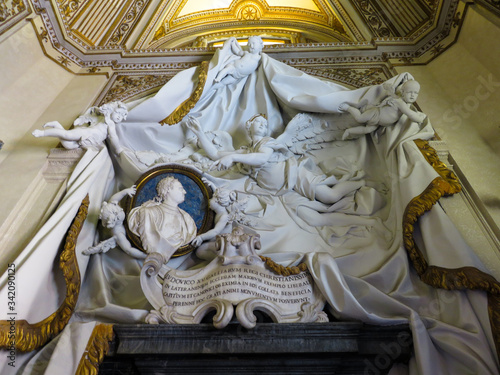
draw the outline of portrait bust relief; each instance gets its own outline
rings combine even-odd
[[[172,256],[184,255],[192,250],[190,243],[198,234],[207,230],[212,220],[212,214],[208,208],[209,192],[196,171],[178,166],[173,165],[152,169],[141,177],[137,183],[137,194],[128,203],[128,211],[127,220],[129,237],[136,246],[147,253],[157,252],[162,254],[167,262]]]

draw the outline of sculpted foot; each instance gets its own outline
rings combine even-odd
[[[368,104],[368,100],[366,99],[361,100],[360,102],[356,103],[350,103],[348,104],[354,107],[359,109],[367,105]]]
[[[43,137],[44,135],[44,131],[42,130],[37,129],[32,132],[32,134],[33,136],[38,137]]]
[[[55,128],[64,129],[62,125],[58,122],[56,121],[52,121],[47,123],[42,126],[44,128]]]
[[[339,104],[338,111],[341,112],[346,112],[348,110],[349,106],[350,105],[346,102]]]

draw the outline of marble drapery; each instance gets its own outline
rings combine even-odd
[[[446,373],[455,374],[494,374],[499,371],[486,308],[486,296],[480,292],[453,292],[434,289],[421,282],[409,263],[403,244],[401,226],[404,209],[412,198],[420,194],[437,175],[436,171],[427,163],[412,140],[432,138],[433,131],[429,121],[420,126],[403,118],[379,137],[370,134],[351,141],[334,141],[307,155],[325,174],[340,176],[361,169],[371,186],[331,207],[309,199],[294,191],[279,196],[251,190],[248,176],[234,172],[229,181],[229,188],[250,196],[248,210],[268,225],[261,232],[262,254],[286,266],[305,261],[337,318],[358,320],[372,324],[393,324],[410,322],[416,352],[407,369],[410,374]],[[157,124],[189,97],[196,83],[197,68],[180,72],[156,94],[131,108],[127,122],[117,126],[118,136],[126,149],[116,159],[105,150],[88,150],[71,178],[67,195],[57,211],[17,260],[20,300],[18,317],[38,322],[57,309],[61,297],[60,290],[60,280],[52,266],[59,243],[81,200],[88,193],[91,201],[90,214],[79,240],[77,252],[81,252],[96,240],[97,213],[101,202],[121,187],[131,185],[146,168],[135,157],[134,151],[150,150],[160,153],[172,152],[181,148],[188,134],[182,126],[161,127]],[[264,55],[259,70],[231,85],[218,87],[211,84],[224,58],[222,50],[211,61],[203,94],[189,114],[199,118],[205,130],[225,130],[232,134],[235,147],[247,143],[244,122],[257,113],[266,113],[273,137],[279,136],[288,121],[298,112],[314,112],[332,127],[341,130],[353,125],[352,118],[336,112],[340,103],[368,98],[376,102],[382,92],[379,86],[353,90],[312,77]],[[78,253],[82,284],[81,296],[71,322],[60,337],[26,362],[25,374],[40,368],[52,374],[56,368],[75,369],[85,347],[83,338],[90,335],[87,322],[136,323],[142,321],[149,309],[139,285],[140,262],[118,251],[111,251],[106,254],[92,256],[89,260]],[[415,238],[430,263],[450,268],[472,266],[485,270],[441,208],[437,206],[420,220]],[[170,267],[182,266],[183,257],[170,261]],[[0,297],[4,296],[5,276]],[[81,332],[78,341],[75,332]]]

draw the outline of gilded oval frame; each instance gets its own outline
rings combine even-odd
[[[135,183],[137,191],[133,197],[128,197],[125,206],[125,211],[127,219],[130,211],[134,208],[139,206],[146,201],[152,199],[156,196],[156,184],[163,178],[170,176],[177,178],[181,183],[186,191],[185,201],[178,206],[188,213],[195,221],[197,228],[197,236],[212,228],[214,219],[214,214],[209,205],[209,201],[212,196],[211,188],[202,181],[202,173],[196,169],[187,166],[176,164],[169,164],[153,168],[144,173]],[[127,220],[124,221],[128,238],[134,246],[144,252],[140,238],[129,230]],[[178,257],[190,253],[195,247],[190,244],[185,244],[175,251],[172,257]]]

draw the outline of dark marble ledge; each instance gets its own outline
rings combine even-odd
[[[212,324],[184,325],[149,325],[145,324],[129,325],[118,324],[114,326],[115,338],[108,356],[121,355],[184,354],[224,354],[247,353],[260,354],[279,353],[350,353],[374,355],[387,353],[390,349],[401,354],[410,354],[412,347],[411,333],[407,325],[376,326],[355,322],[330,322],[328,323],[294,323],[288,324],[260,323],[253,329],[247,330],[237,323],[231,323],[223,329],[215,329]]]

